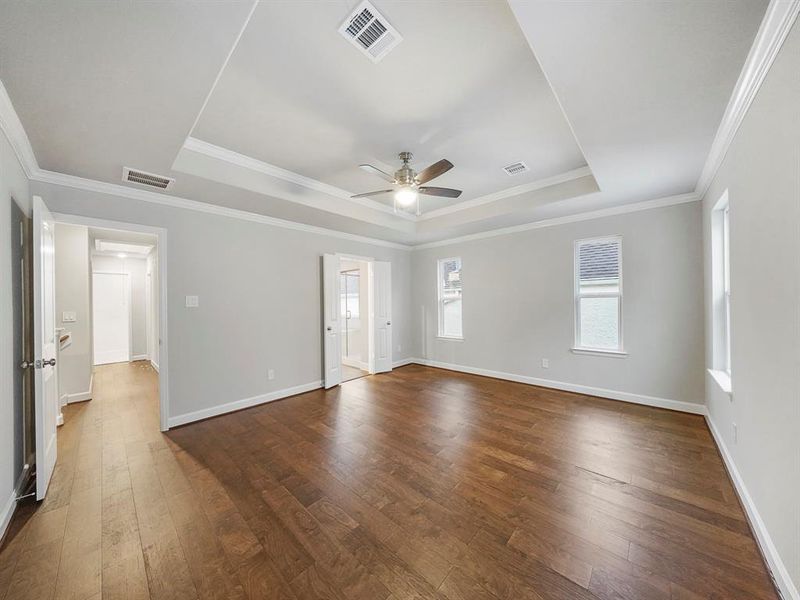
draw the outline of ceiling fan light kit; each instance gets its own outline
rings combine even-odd
[[[373,174],[398,187],[394,189],[388,189],[354,195],[352,198],[365,197],[394,193],[394,209],[396,213],[399,206],[404,209],[416,205],[416,214],[420,216],[420,194],[451,198],[458,198],[463,191],[450,188],[429,187],[423,185],[453,168],[453,164],[446,159],[442,159],[418,173],[409,165],[413,157],[412,152],[402,152],[398,155],[403,165],[392,175],[372,165],[366,164],[359,165],[361,169]]]

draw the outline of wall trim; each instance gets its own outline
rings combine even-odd
[[[472,199],[424,213],[415,219],[418,221],[427,220],[454,213],[537,190],[593,175],[588,165],[549,177],[533,181],[528,183],[507,188]]]
[[[781,594],[786,600],[800,600],[800,594],[792,581],[787,569],[780,556],[749,492],[731,454],[710,415],[706,414],[706,422],[718,449],[740,501],[744,509],[751,528],[754,533],[759,548],[771,572],[773,579]]]
[[[702,404],[619,391],[545,379],[510,373],[425,359],[415,358],[412,362],[426,366],[516,382],[520,383],[599,397],[614,400],[672,410],[687,413],[704,415],[706,411],[706,405]]]
[[[90,379],[88,390],[83,392],[69,394],[65,394],[66,400],[66,404],[68,404],[85,401],[92,399],[93,387],[94,374],[92,372]]]
[[[405,366],[411,364],[417,363],[420,359],[412,358],[404,358],[406,359],[401,359],[392,363],[392,369],[397,368]]]
[[[189,136],[181,149],[202,154],[211,158],[266,175],[315,191],[360,205],[375,210],[396,216],[405,220],[414,221],[418,218],[410,213],[402,212],[395,212],[393,208],[368,198],[352,198],[354,193],[343,189],[268,163],[247,155]]]
[[[800,0],[771,0],[747,57],[723,116],[695,189],[697,195],[704,196],[719,169],[736,134],[800,11]]]
[[[151,359],[150,362],[151,367],[158,373],[159,371],[159,365]]]
[[[618,206],[538,221],[451,238],[412,246],[412,250],[419,250],[484,239],[549,227],[619,215],[695,202],[701,198],[695,193],[688,193]]]
[[[356,368],[367,371],[370,369],[368,363],[358,360],[352,359],[348,357],[343,356],[341,360],[342,364],[348,366]]]
[[[149,360],[149,356],[146,354],[139,354],[137,355],[133,355],[131,358],[131,362]]]
[[[255,396],[192,412],[170,417],[168,423],[170,428],[217,416],[255,406],[311,391],[322,387],[324,383],[320,380]]]
[[[0,128],[5,134],[16,155],[19,162],[28,178],[30,179],[33,173],[40,170],[28,137],[1,80],[0,82]]]
[[[196,211],[214,215],[259,223],[304,232],[330,236],[368,244],[406,250],[412,247],[407,245],[292,221],[213,204],[141,189],[131,188],[117,184],[113,184],[40,169],[30,177],[35,181],[128,198],[170,207]]]

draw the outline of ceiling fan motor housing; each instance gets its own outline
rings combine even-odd
[[[395,178],[398,184],[405,185],[412,185],[416,184],[416,172],[410,167],[409,162],[413,159],[413,154],[410,152],[399,152],[399,157],[403,162],[402,167],[395,172]]]

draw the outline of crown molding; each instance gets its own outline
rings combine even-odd
[[[165,206],[269,225],[304,232],[335,237],[351,241],[404,250],[410,250],[412,246],[306,224],[250,212],[151,191],[131,188],[123,186],[40,169],[30,177],[33,181],[132,199]]]
[[[40,170],[28,137],[15,109],[1,80],[0,82],[0,129],[4,132],[26,175],[31,178],[32,174]]]
[[[719,169],[736,134],[800,11],[800,0],[771,0],[747,57],[723,116],[695,189],[697,195],[704,196]]]
[[[416,221],[416,216],[403,212],[395,213],[392,208],[367,198],[352,198],[353,193],[345,190],[299,174],[234,151],[192,137],[188,137],[182,149],[194,152],[243,168],[267,175],[328,195],[352,202],[368,208],[390,214],[411,221]]]
[[[412,250],[421,250],[445,246],[458,243],[473,241],[549,227],[648,210],[695,202],[701,199],[699,195],[693,192],[684,194],[645,201],[631,203],[626,205],[579,213],[572,215],[542,220],[519,225],[502,228],[412,246]]]
[[[592,175],[592,171],[587,165],[557,175],[508,188],[473,199],[421,214],[416,220],[427,220],[483,205],[507,198]]]

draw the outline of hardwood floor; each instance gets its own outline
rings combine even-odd
[[[66,423],[59,433],[59,460],[47,499],[40,506],[19,508],[0,552],[0,599],[192,598],[353,599],[376,600],[427,599],[472,600],[777,598],[724,468],[701,417],[416,366],[350,382],[327,392],[321,390],[172,430],[165,436],[158,432],[157,377],[149,367],[136,363],[98,368],[93,401],[67,407]]]

